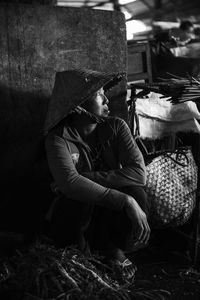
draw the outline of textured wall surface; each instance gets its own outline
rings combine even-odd
[[[26,142],[35,138],[39,134],[43,124],[46,110],[46,106],[53,87],[55,72],[77,67],[84,67],[98,70],[121,71],[126,71],[126,51],[124,18],[122,14],[114,12],[96,11],[87,9],[61,8],[61,7],[21,5],[0,5],[0,91],[1,95],[0,102],[0,140],[4,147],[8,151],[13,149],[7,147],[8,144],[20,143],[22,140]],[[120,107],[119,114],[123,112],[123,107]]]
[[[19,112],[25,113],[24,118],[29,114],[30,110],[34,111],[35,104],[30,97],[39,99],[43,97],[48,98],[51,92],[53,84],[55,72],[76,67],[86,67],[101,70],[110,70],[115,71],[122,70],[126,70],[126,58],[125,27],[123,15],[115,12],[97,11],[86,9],[65,8],[40,5],[41,6],[21,5],[0,5],[0,82],[4,96],[6,95],[6,100],[5,109],[9,108],[9,101],[13,104],[18,111],[21,125],[23,120]],[[12,100],[10,94],[16,95],[16,101]],[[24,105],[29,111],[23,112]],[[8,114],[15,112],[12,107]],[[37,107],[37,113],[43,113]],[[13,121],[11,114],[8,119]]]
[[[126,71],[126,35],[124,15],[120,13],[96,10],[72,8],[66,8],[43,5],[31,5],[25,4],[21,5],[0,3],[0,10],[0,130],[1,158],[0,179],[3,186],[18,185],[20,194],[24,185],[24,178],[29,182],[31,177],[43,176],[39,160],[39,146],[48,100],[51,93],[54,81],[55,72],[80,67],[108,71]],[[119,96],[125,89],[125,81],[111,95],[111,112],[123,117],[126,113],[125,99]],[[8,190],[3,199],[10,197]],[[39,171],[35,171],[39,167]]]

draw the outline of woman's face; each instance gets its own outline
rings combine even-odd
[[[86,106],[87,106],[86,108],[84,104],[84,106],[87,110],[88,111],[98,116],[104,117],[108,117],[108,116],[110,112],[108,106],[109,101],[105,95],[104,96],[104,91],[102,87],[100,90],[98,90],[95,96],[92,100],[87,101]]]

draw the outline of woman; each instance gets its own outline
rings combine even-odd
[[[89,242],[90,248],[102,250],[107,257],[121,267],[124,274],[130,279],[134,274],[136,268],[125,255],[125,251],[133,251],[137,247],[147,244],[150,233],[147,217],[149,207],[144,190],[145,178],[145,168],[143,158],[134,140],[126,123],[122,119],[109,117],[108,100],[104,94],[104,90],[114,85],[123,78],[124,74],[106,73],[88,70],[72,70],[57,73],[54,87],[47,114],[45,125],[47,157],[51,173],[54,179],[58,195],[58,200],[53,210],[51,220],[54,230],[54,235],[58,245],[63,246],[76,244],[84,252]]]

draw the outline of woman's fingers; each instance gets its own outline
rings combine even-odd
[[[141,209],[137,202],[131,197],[130,196],[127,200],[127,201],[125,204],[125,208],[127,215],[131,220],[134,232],[133,231],[132,239],[134,246],[137,242],[137,244],[147,244],[150,236],[150,230],[149,226],[145,212]],[[136,243],[134,243],[134,238],[136,241]]]
[[[147,220],[146,218],[144,226],[145,230],[144,228],[144,233],[142,242],[145,244],[147,244],[149,240],[150,234],[150,229],[149,225],[147,221]]]
[[[148,222],[147,220],[148,233],[146,241],[146,244],[149,242],[151,231],[150,227],[148,223]]]
[[[136,238],[138,243],[142,243],[147,244],[149,240],[150,234],[150,228],[148,223],[146,219],[144,219],[139,225],[136,232]]]

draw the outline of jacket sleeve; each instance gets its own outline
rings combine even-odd
[[[76,169],[71,158],[70,152],[67,144],[63,138],[58,135],[51,132],[46,138],[45,143],[46,150],[48,162],[50,169],[52,175],[59,189],[66,197],[91,204],[104,206],[112,209],[119,210],[123,208],[125,201],[125,194],[122,193],[116,190],[105,187],[79,174]]]
[[[132,185],[139,186],[144,186],[146,182],[146,170],[143,157],[132,135],[128,126],[124,120],[116,118],[115,123],[114,129],[115,133],[115,140],[113,146],[113,152],[117,159],[119,164],[119,168],[106,171],[99,171],[83,173],[84,176],[106,187],[115,188],[119,188],[128,186]]]

